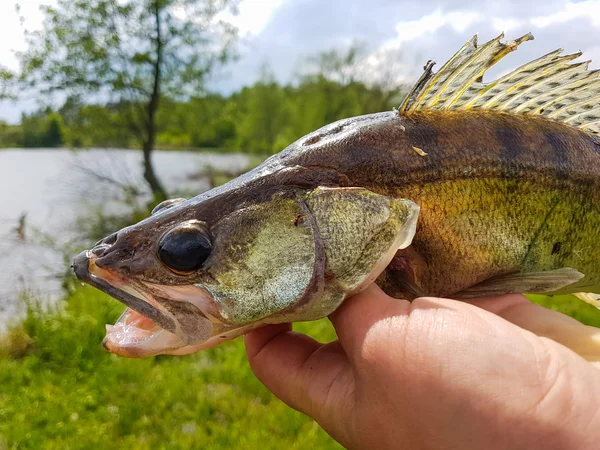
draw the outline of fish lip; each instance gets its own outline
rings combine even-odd
[[[150,319],[163,329],[177,335],[177,326],[173,320],[160,312],[157,308],[127,292],[114,286],[108,282],[92,274],[90,270],[90,266],[95,260],[95,256],[88,250],[82,252],[74,258],[73,265],[75,274],[79,280],[92,286],[111,296],[140,314]]]

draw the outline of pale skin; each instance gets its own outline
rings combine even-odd
[[[304,335],[292,332],[289,324],[271,325],[254,331],[245,337],[250,364],[257,377],[278,397],[290,406],[311,416],[336,440],[349,449],[598,449],[600,445],[600,372],[597,359],[591,355],[590,362],[554,340],[533,334],[550,335],[572,347],[584,346],[598,332],[558,313],[535,305],[519,294],[464,302],[435,298],[423,298],[410,302],[389,297],[373,284],[368,289],[346,301],[330,318],[339,339],[333,343],[322,344]]]

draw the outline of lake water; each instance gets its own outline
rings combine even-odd
[[[118,184],[135,185],[142,190],[146,190],[142,180],[142,156],[140,151],[92,149],[74,152],[66,149],[0,149],[0,329],[10,317],[18,315],[20,294],[26,289],[45,301],[51,301],[61,296],[61,277],[68,269],[60,250],[61,245],[73,240],[76,235],[76,221],[92,208],[102,208],[106,211],[113,211],[120,205],[106,202],[119,192]],[[155,151],[154,158],[156,171],[168,190],[198,194],[209,188],[208,178],[198,175],[208,166],[219,170],[237,172],[244,170],[249,164],[248,156],[236,154],[218,154],[171,151]],[[45,240],[53,240],[52,244],[41,244]],[[110,183],[100,181],[104,178],[111,179]]]

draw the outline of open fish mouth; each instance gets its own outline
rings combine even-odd
[[[144,357],[159,354],[185,354],[213,346],[242,334],[246,330],[225,324],[215,312],[214,302],[209,294],[195,286],[170,287],[157,285],[129,279],[113,271],[105,269],[96,264],[97,257],[91,251],[84,251],[74,259],[73,266],[78,279],[102,291],[129,306],[114,325],[106,324],[107,333],[102,343],[108,351],[126,357]]]
[[[105,349],[120,356],[131,357],[141,357],[178,350],[186,345],[178,336],[162,328],[150,319],[128,307],[114,325],[106,324],[106,335],[102,342]]]

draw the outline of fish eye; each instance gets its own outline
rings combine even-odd
[[[165,210],[185,201],[187,200],[184,198],[175,198],[173,199],[169,199],[162,202],[155,206],[151,213],[151,215],[153,215],[157,213]]]
[[[199,269],[210,255],[212,248],[212,243],[206,231],[199,223],[191,222],[182,225],[166,233],[160,240],[158,250],[158,257],[168,268],[177,273],[188,273]]]

